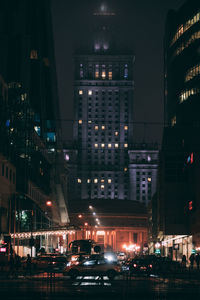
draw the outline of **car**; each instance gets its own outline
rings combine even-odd
[[[181,271],[181,266],[180,262],[172,260],[167,257],[156,257],[152,260],[153,270],[155,274],[165,274],[179,272]]]
[[[32,258],[32,267],[33,271],[53,272],[55,273],[62,272],[65,268],[68,261],[66,257],[62,256],[57,256],[59,255],[54,256],[50,255],[46,255],[44,256],[39,256],[35,258]]]
[[[104,258],[100,258],[98,259],[87,259],[77,265],[74,265],[69,262],[63,273],[64,275],[68,275],[73,279],[74,279],[78,276],[87,275],[98,276],[102,276],[107,275],[110,280],[115,279],[113,278],[121,273],[121,266],[116,263],[110,262],[106,259]]]
[[[152,263],[148,260],[143,258],[136,258],[128,261],[126,265],[128,266],[130,274],[140,275],[144,274],[148,276],[152,273],[152,269],[153,267]]]

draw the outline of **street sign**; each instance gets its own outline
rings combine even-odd
[[[161,250],[159,249],[155,249],[155,254],[161,254]]]

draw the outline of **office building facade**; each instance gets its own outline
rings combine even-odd
[[[199,100],[200,96],[199,83],[199,66],[200,58],[199,54],[200,26],[200,6],[197,0],[188,1],[177,11],[170,11],[167,16],[164,42],[165,50],[165,74],[164,78],[165,86],[165,117],[166,125],[164,129],[162,148],[160,158],[160,168],[158,201],[158,235],[163,244],[163,254],[173,256],[175,259],[176,246],[178,250],[178,259],[184,254],[189,257],[192,250],[195,250],[198,241],[194,239],[194,232],[191,225],[191,217],[196,215],[199,210],[199,206],[197,176],[198,172],[194,171],[198,165],[199,142],[198,138],[200,126],[200,120],[198,112],[200,108]],[[196,233],[200,230],[196,227]]]
[[[1,136],[0,151],[5,158],[16,171],[15,183],[16,187],[15,191],[7,198],[7,212],[3,211],[7,216],[7,223],[2,233],[7,234],[17,228],[18,232],[49,228],[53,224],[65,224],[69,222],[67,211],[62,188],[66,185],[62,183],[61,174],[65,173],[61,168],[62,164],[60,146],[60,139],[59,111],[55,70],[54,50],[52,36],[50,5],[49,1],[14,1],[10,0],[2,3],[0,15],[1,19],[0,38],[1,42],[0,53],[1,126]],[[47,207],[46,202],[51,201],[52,207]],[[17,209],[18,218],[14,218]],[[12,225],[8,220],[12,218]],[[11,204],[10,211],[8,208]]]

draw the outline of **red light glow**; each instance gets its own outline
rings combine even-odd
[[[191,211],[193,208],[193,201],[189,201],[189,210]]]
[[[52,206],[52,202],[49,200],[47,201],[46,202],[47,207],[48,206]]]
[[[193,153],[191,153],[191,162],[190,160],[191,164],[192,164],[194,160]]]

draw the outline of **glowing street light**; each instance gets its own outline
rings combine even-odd
[[[161,245],[158,241],[155,245],[155,248],[158,249],[162,246]]]
[[[90,204],[89,209],[93,209],[93,208]]]
[[[46,205],[50,207],[52,206],[52,201],[48,200],[47,202],[46,200]]]

